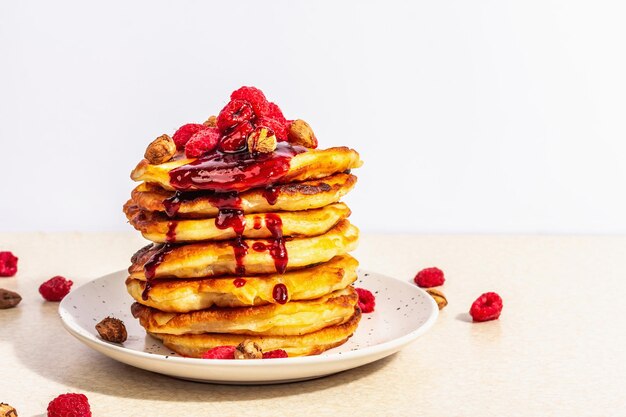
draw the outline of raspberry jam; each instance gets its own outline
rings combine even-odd
[[[273,297],[276,302],[280,304],[285,304],[288,300],[288,292],[287,288],[284,284],[280,283],[281,284],[276,284],[273,289]]]
[[[275,205],[278,199],[280,192],[280,188],[272,185],[273,186],[266,187],[263,191],[262,193],[267,202],[271,205]]]
[[[178,223],[179,222],[174,220],[169,222],[168,223],[168,229],[166,235],[166,241],[169,242],[175,242],[176,240],[176,230]]]
[[[142,300],[148,300],[148,296],[149,292],[152,287],[152,281],[156,275],[156,270],[163,261],[166,255],[170,253],[174,246],[168,243],[159,246],[157,250],[144,265],[144,273],[146,278],[146,282],[142,296]]]
[[[233,280],[233,285],[238,288],[242,287],[246,284],[246,280],[242,278],[235,278],[237,279]]]
[[[257,187],[264,187],[281,179],[289,170],[291,157],[306,151],[304,147],[290,144],[282,141],[272,153],[254,155],[244,152],[229,154],[214,152],[200,158],[188,164],[181,166],[170,171],[170,183],[176,190],[204,190],[227,191],[241,191]]]

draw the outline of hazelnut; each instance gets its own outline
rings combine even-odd
[[[205,126],[212,127],[216,127],[217,125],[217,117],[213,115],[212,115],[202,124]]]
[[[0,403],[0,417],[18,417],[18,415],[16,409],[5,403]]]
[[[316,137],[313,131],[308,123],[300,119],[298,119],[293,121],[289,128],[288,133],[288,142],[294,144],[303,146],[312,149],[317,148],[318,142]]]
[[[440,291],[432,288],[429,288],[424,290],[435,300],[438,306],[439,310],[443,309],[448,303],[447,299],[444,294]]]
[[[166,134],[164,134],[155,139],[148,147],[144,155],[145,159],[147,159],[149,163],[154,165],[161,164],[168,161],[173,157],[176,152],[176,145],[170,136]]]
[[[254,342],[248,339],[246,339],[239,344],[235,349],[234,355],[236,359],[262,359],[263,356],[261,348]]]
[[[22,299],[20,295],[14,292],[4,289],[0,289],[0,309],[7,309],[15,307],[20,303]]]
[[[127,338],[127,332],[124,324],[121,320],[111,317],[107,317],[98,323],[95,327],[102,339],[110,342],[119,343],[123,343]]]
[[[273,131],[265,127],[258,127],[249,134],[247,139],[248,149],[250,153],[271,153],[276,149],[277,145],[277,140],[275,135]]]

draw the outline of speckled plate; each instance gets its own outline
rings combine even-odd
[[[118,361],[143,369],[175,377],[205,382],[233,384],[254,384],[279,383],[316,378],[361,366],[391,355],[427,331],[434,323],[438,315],[437,305],[427,293],[412,284],[372,272],[360,271],[356,286],[368,289],[376,295],[376,308],[373,313],[363,314],[361,322],[355,334],[347,343],[317,356],[300,357],[266,360],[211,360],[187,358],[179,356],[165,347],[157,340],[147,335],[144,330],[132,316],[129,310],[133,300],[127,293],[124,283],[128,273],[120,271],[94,280],[74,290],[64,298],[59,307],[60,316],[66,329],[79,340],[88,346]],[[109,314],[124,321],[128,331],[128,340],[122,345],[106,342],[99,337],[94,325]]]

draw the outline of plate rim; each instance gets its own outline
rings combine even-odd
[[[359,274],[374,274],[396,282],[401,285],[421,293],[431,306],[431,311],[426,321],[416,329],[399,337],[376,345],[345,352],[306,356],[283,358],[276,358],[271,361],[271,365],[289,366],[294,365],[313,365],[321,363],[325,364],[359,359],[364,357],[373,356],[386,352],[397,350],[409,343],[428,331],[435,323],[439,315],[439,309],[434,299],[424,290],[406,281],[373,271],[360,268]],[[203,367],[210,367],[214,365],[226,366],[232,368],[264,367],[268,365],[268,361],[261,361],[252,359],[244,360],[214,359],[210,361],[200,358],[193,358],[165,355],[136,350],[102,340],[82,328],[72,317],[71,311],[67,306],[70,302],[70,298],[66,297],[59,304],[58,311],[63,327],[72,335],[85,344],[94,343],[103,348],[120,354],[129,355],[141,359],[160,362],[165,361],[173,364],[178,363],[188,365],[197,365]],[[77,287],[75,291],[113,275],[126,273],[126,270],[118,270],[91,280]]]

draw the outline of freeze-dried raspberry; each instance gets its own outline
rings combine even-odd
[[[200,356],[203,359],[235,359],[234,355],[236,346],[218,346],[209,350]]]
[[[200,130],[206,128],[206,126],[199,124],[185,124],[178,129],[174,134],[172,138],[178,150],[182,150],[190,139],[194,135]]]
[[[199,131],[190,138],[185,147],[185,155],[189,158],[196,158],[212,151],[216,148],[220,140],[221,135],[218,129],[214,127],[208,127]]]
[[[0,254],[0,277],[12,277],[17,273],[17,269],[18,257],[14,256],[12,252],[8,251],[2,251]]]
[[[84,394],[70,393],[64,394],[57,397],[49,403],[47,410],[48,417],[90,417],[92,416],[89,403],[87,398]]]
[[[258,127],[266,127],[274,131],[276,137],[278,141],[287,141],[288,130],[286,124],[271,118],[267,117],[261,117],[256,120],[255,125]]]
[[[71,280],[68,280],[61,276],[56,276],[41,284],[39,291],[43,298],[49,301],[60,301],[69,293],[73,283]]]
[[[268,102],[263,92],[257,88],[253,87],[244,86],[233,92],[230,96],[231,100],[242,100],[247,101],[251,105],[254,112],[257,117],[261,117],[267,115],[268,111]]]
[[[443,285],[445,281],[444,275],[443,271],[436,267],[431,267],[422,270],[418,272],[414,278],[415,283],[420,287],[425,288],[429,288]]]
[[[277,350],[273,350],[266,352],[263,353],[263,359],[286,358],[289,356],[285,350],[281,349],[275,349]]]
[[[470,310],[470,314],[475,322],[480,322],[494,320],[499,318],[503,307],[503,302],[500,296],[494,292],[488,292],[483,294],[477,299],[473,303]]]
[[[247,139],[248,135],[252,132],[254,128],[250,122],[245,122],[238,125],[232,130],[223,136],[219,144],[219,149],[224,152],[231,153],[237,152],[245,149],[247,144]]]
[[[358,304],[360,308],[363,313],[369,313],[374,311],[375,305],[375,298],[373,294],[368,290],[361,288],[354,288],[358,294],[359,298]]]
[[[220,112],[217,118],[217,126],[222,133],[243,122],[247,122],[253,119],[255,116],[252,106],[248,101],[234,99],[230,101]]]

